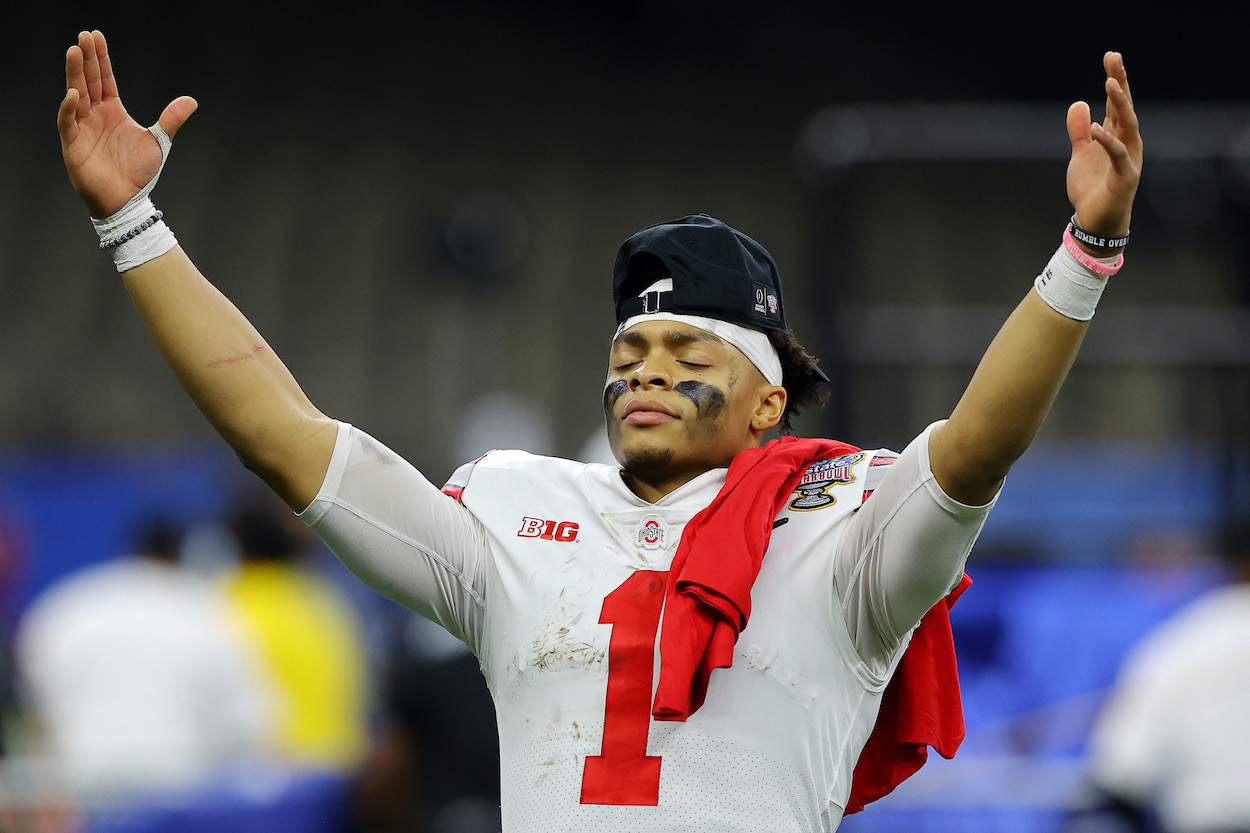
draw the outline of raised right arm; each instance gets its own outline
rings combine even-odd
[[[156,344],[187,393],[245,465],[267,482],[287,504],[298,512],[312,502],[322,482],[333,451],[337,424],[314,407],[283,363],[241,312],[200,273],[178,245],[170,252],[124,273],[125,284]]]
[[[160,351],[191,398],[247,467],[258,474],[294,509],[303,510],[316,496],[330,461],[336,437],[336,423],[314,407],[279,358],[237,308],[206,280],[177,244],[172,249],[123,273],[125,284]],[[121,209],[159,172],[163,154],[155,137],[127,114],[118,95],[103,33],[82,33],[66,54],[66,93],[57,118],[66,170],[93,217],[106,218]],[[194,100],[183,96],[170,104],[161,115],[160,126],[171,138],[196,108]]]

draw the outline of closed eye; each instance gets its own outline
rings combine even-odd
[[[631,367],[640,363],[635,361],[613,366],[613,370],[616,372],[623,372],[627,370]]]

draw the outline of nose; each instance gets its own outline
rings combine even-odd
[[[646,388],[671,388],[673,384],[672,376],[667,368],[653,357],[648,357],[630,370],[627,376],[631,391]]]

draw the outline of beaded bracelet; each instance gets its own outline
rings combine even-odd
[[[135,237],[150,228],[163,218],[163,211],[158,209],[155,213],[137,226],[120,235],[100,242],[99,249],[104,250],[117,246]]]
[[[158,122],[148,128],[161,150],[161,166],[156,173],[124,206],[105,218],[92,217],[91,221],[100,241],[99,249],[110,251],[117,272],[123,273],[170,251],[178,242],[162,219],[163,213],[154,206],[149,196],[159,177],[172,146],[171,140]]]

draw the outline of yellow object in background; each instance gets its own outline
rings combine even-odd
[[[327,581],[294,563],[277,561],[244,562],[228,581],[227,592],[245,639],[255,648],[262,667],[272,681],[281,717],[275,729],[278,751],[295,765],[343,771],[359,762],[367,743],[366,722],[367,672],[363,639],[356,614]]]

